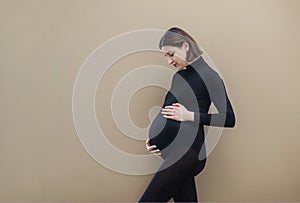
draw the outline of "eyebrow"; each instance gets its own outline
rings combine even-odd
[[[172,52],[171,50],[165,53],[165,57],[168,53],[169,56],[171,51]]]

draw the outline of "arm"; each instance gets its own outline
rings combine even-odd
[[[210,76],[205,79],[205,83],[207,87],[211,100],[214,104],[216,107],[218,111],[218,113],[213,114],[198,112],[191,112],[190,116],[192,119],[191,121],[205,125],[223,127],[234,127],[235,125],[235,115],[232,106],[228,97],[227,94],[223,81],[216,72],[215,74],[210,74]]]
[[[163,108],[161,113],[163,114],[165,118],[171,119],[179,121],[192,121],[195,125],[199,125],[199,124],[212,126],[225,127],[235,127],[235,117],[234,112],[228,97],[226,91],[224,84],[218,73],[213,71],[209,71],[204,75],[203,73],[203,80],[204,84],[207,89],[209,94],[207,99],[214,103],[219,113],[211,114],[197,111],[195,112],[187,110],[184,106],[179,103],[173,103],[172,105],[166,106]],[[187,89],[182,85],[183,83],[179,83],[175,88],[179,92],[184,91]],[[174,77],[174,81],[179,77]]]

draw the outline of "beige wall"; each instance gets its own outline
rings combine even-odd
[[[0,103],[0,201],[137,201],[153,175],[135,176],[125,175],[107,169],[96,162],[86,151],[81,144],[75,130],[72,117],[72,93],[75,79],[80,67],[89,54],[103,42],[117,35],[130,31],[149,28],[166,29],[174,25],[184,28],[192,34],[214,61],[224,80],[237,117],[237,126],[233,129],[225,129],[222,137],[214,151],[209,157],[205,171],[196,178],[199,201],[300,201],[300,161],[299,157],[300,145],[299,128],[300,113],[299,102],[300,14],[300,0],[220,0],[160,1],[120,0],[100,1],[62,0],[46,1],[0,0],[0,65],[1,98]],[[124,136],[116,127],[107,108],[110,104],[108,98],[113,86],[123,74],[141,65],[157,63],[167,65],[163,57],[157,53],[139,53],[124,58],[112,66],[112,70],[103,81],[107,88],[98,90],[96,100],[97,115],[102,115],[99,119],[112,143],[119,148],[130,153],[146,153],[143,141],[134,141]],[[149,109],[152,105],[161,103],[164,92],[161,88],[143,88],[131,100],[132,117],[137,125],[144,126],[150,123],[146,116],[148,112],[140,109]]]

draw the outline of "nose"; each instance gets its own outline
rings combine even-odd
[[[168,64],[172,65],[171,64],[173,63],[173,59],[171,57],[167,57]]]

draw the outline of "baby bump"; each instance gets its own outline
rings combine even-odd
[[[179,131],[180,125],[181,122],[170,119],[168,119],[164,118],[162,114],[158,114],[154,120],[153,120],[149,129],[149,133],[150,143],[151,145],[155,145],[160,149],[162,149],[169,145],[174,139]]]

